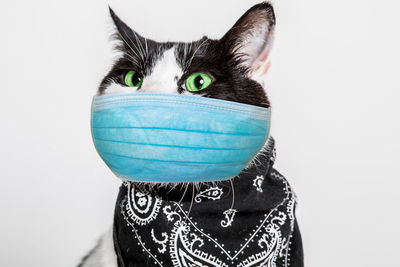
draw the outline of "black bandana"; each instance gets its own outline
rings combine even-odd
[[[274,159],[274,139],[270,138],[267,151],[259,157],[257,163],[242,171],[240,175],[228,181],[203,184],[197,187],[191,185],[173,188],[150,189],[133,182],[126,182],[121,186],[116,208],[114,224],[114,241],[119,267],[140,267],[151,266],[174,267],[252,267],[260,266],[271,267],[289,266],[302,267],[303,261],[301,239],[295,217],[295,196],[285,178],[272,167]]]

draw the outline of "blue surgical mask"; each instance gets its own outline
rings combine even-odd
[[[268,138],[270,125],[270,109],[256,106],[221,100],[195,96],[168,94],[141,93],[95,96],[92,103],[91,125],[93,141],[97,150],[101,157],[115,175],[125,180],[147,182],[200,182],[224,180],[237,176],[248,164],[262,148]]]

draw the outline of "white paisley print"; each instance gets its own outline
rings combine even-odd
[[[281,188],[284,193],[282,200],[273,207],[258,214],[257,220],[247,221],[245,213],[238,208],[222,209],[219,215],[214,215],[219,223],[208,225],[207,221],[212,219],[188,215],[187,207],[179,202],[165,201],[143,190],[139,191],[132,184],[127,183],[127,193],[120,206],[123,217],[127,224],[131,228],[133,235],[142,251],[150,259],[154,266],[172,267],[272,267],[289,266],[290,259],[289,244],[293,230],[295,197],[285,179],[278,172],[272,172],[271,176]],[[196,193],[194,204],[203,205],[206,198],[210,206],[220,199],[225,189],[218,186],[211,186]],[[256,180],[250,182],[251,194],[263,194],[261,187],[263,176],[257,176]],[[236,235],[234,244],[227,239],[220,238],[227,235]],[[241,221],[247,228],[241,228],[237,220]],[[242,231],[234,230],[230,227],[236,227]],[[227,234],[219,235],[224,230]]]

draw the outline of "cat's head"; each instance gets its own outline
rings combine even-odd
[[[110,13],[117,30],[114,36],[119,42],[117,49],[123,54],[114,64],[112,68],[102,81],[99,90],[99,94],[142,92],[181,94],[189,94],[255,105],[269,108],[269,102],[264,89],[260,82],[267,71],[269,67],[268,55],[272,46],[275,21],[275,17],[272,4],[264,2],[256,5],[247,11],[221,39],[215,40],[204,37],[200,40],[188,43],[180,42],[157,42],[141,36],[128,26],[110,9]]]

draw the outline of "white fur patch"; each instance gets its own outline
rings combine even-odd
[[[182,76],[183,72],[179,66],[175,54],[175,48],[173,47],[170,49],[165,51],[163,55],[157,63],[153,69],[152,73],[148,76],[144,78],[142,86],[140,90],[142,92],[161,93],[178,94],[177,81]]]
[[[98,246],[94,249],[85,261],[81,267],[118,267],[117,261],[117,257],[114,249],[113,234],[113,227],[110,227],[108,231],[104,235],[99,242]]]
[[[132,93],[137,91],[136,88],[132,87],[124,86],[116,82],[111,82],[107,87],[104,92],[104,94],[117,94]]]
[[[183,72],[177,61],[175,54],[175,47],[172,47],[164,52],[164,53],[155,64],[155,65],[150,75],[143,77],[143,82],[141,87],[138,91],[137,88],[124,86],[115,82],[111,83],[106,89],[104,93],[107,94],[115,94],[139,92],[157,93],[174,94],[178,94],[177,82],[183,74]]]

